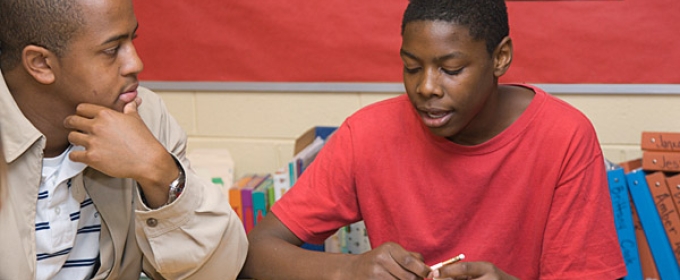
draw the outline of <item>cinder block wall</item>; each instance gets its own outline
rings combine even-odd
[[[189,135],[188,149],[205,148],[225,148],[229,150],[235,163],[234,178],[247,173],[270,173],[287,163],[292,156],[295,138],[314,125],[337,126],[348,116],[357,110],[371,103],[398,95],[398,92],[375,93],[349,92],[307,92],[297,93],[272,91],[254,92],[222,91],[183,91],[155,90],[163,98],[172,114]],[[680,131],[680,92],[673,94],[628,93],[620,94],[579,93],[554,94],[582,111],[593,122],[606,157],[615,163],[641,157],[639,146],[641,132],[645,130],[668,131]]]

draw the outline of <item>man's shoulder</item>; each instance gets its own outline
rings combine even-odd
[[[157,93],[150,89],[142,86],[137,87],[138,96],[142,98],[143,102],[141,103],[146,103],[147,99],[151,102],[161,102],[161,98],[160,97]]]
[[[147,115],[151,116],[152,115],[157,115],[162,113],[162,111],[165,111],[165,105],[162,99],[158,94],[151,90],[147,88],[139,86],[137,90],[138,96],[142,99],[142,103],[138,108],[138,113],[144,117]]]
[[[138,87],[137,91],[139,96],[142,100],[141,104],[138,108],[138,113],[145,123],[151,128],[160,123],[168,119],[169,113],[167,108],[163,100],[160,95],[149,89],[144,87]]]

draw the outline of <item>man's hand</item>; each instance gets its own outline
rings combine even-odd
[[[125,105],[122,113],[102,106],[84,103],[78,105],[75,115],[68,116],[64,121],[64,126],[72,130],[67,137],[70,143],[84,147],[85,151],[72,151],[69,156],[71,160],[81,162],[110,176],[122,178],[131,178],[137,181],[142,187],[149,206],[153,207],[163,205],[167,200],[169,183],[178,176],[179,171],[170,154],[157,140],[144,123],[137,111],[137,107],[142,99],[137,99]]]
[[[421,255],[417,253],[408,251],[396,243],[387,242],[376,248],[361,255],[350,263],[351,267],[347,272],[353,274],[348,279],[422,279],[430,273],[430,268],[424,263]]]

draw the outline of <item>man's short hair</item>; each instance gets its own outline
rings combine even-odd
[[[31,45],[41,46],[61,57],[66,51],[69,42],[82,25],[83,21],[80,5],[77,0],[0,0],[0,69],[5,70],[13,69],[20,63],[21,53],[26,46]]]
[[[403,17],[402,24],[402,34],[407,23],[420,20],[431,21],[442,21],[454,24],[465,26],[469,29],[470,35],[474,40],[484,40],[486,43],[487,51],[492,54],[497,45],[501,42],[503,38],[509,35],[509,28],[507,10],[504,0],[410,0]]]

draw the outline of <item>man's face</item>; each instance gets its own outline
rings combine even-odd
[[[143,69],[143,65],[132,42],[136,35],[137,23],[131,0],[98,0],[88,1],[80,0],[83,10],[84,24],[69,43],[65,54],[59,60],[59,66],[57,71],[55,84],[58,88],[59,100],[63,102],[66,107],[74,110],[78,103],[91,103],[122,111],[123,106],[137,97],[138,75]]]
[[[425,125],[436,135],[454,140],[458,136],[480,130],[475,121],[487,106],[487,102],[497,88],[493,60],[487,51],[484,40],[474,40],[470,35],[467,27],[440,21],[416,21],[406,24],[402,37],[401,57],[404,64],[404,85],[410,99]]]

